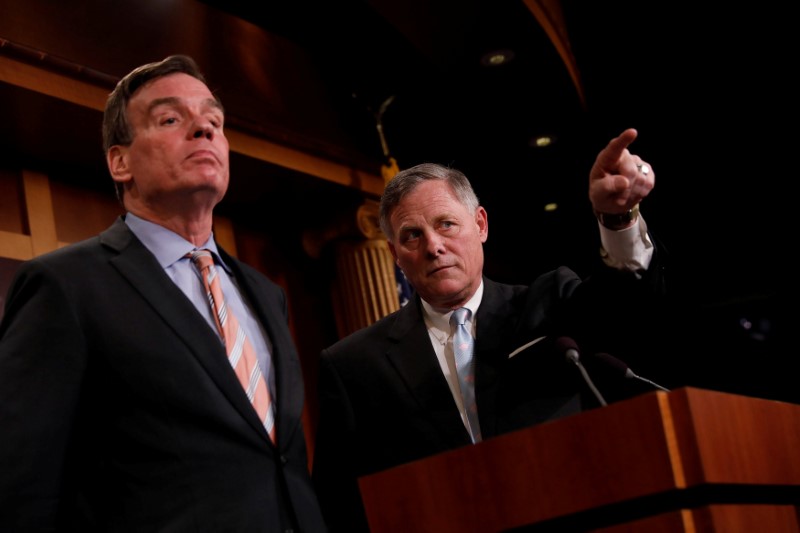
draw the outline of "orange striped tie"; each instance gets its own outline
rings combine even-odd
[[[234,314],[228,310],[224,300],[219,279],[212,255],[208,250],[197,250],[188,254],[200,272],[215,319],[217,327],[224,341],[230,362],[241,384],[274,443],[275,441],[275,424],[274,411],[269,391],[259,366],[254,349]]]

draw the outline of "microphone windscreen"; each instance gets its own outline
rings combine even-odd
[[[556,349],[561,353],[564,354],[569,350],[575,350],[577,353],[579,350],[578,346],[575,340],[569,337],[561,336],[556,339],[555,344]]]
[[[602,361],[607,365],[612,368],[618,371],[624,375],[626,375],[629,369],[628,365],[619,359],[607,353],[600,352],[593,356]]]

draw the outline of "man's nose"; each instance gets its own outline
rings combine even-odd
[[[205,137],[210,140],[214,137],[214,128],[208,120],[204,119],[199,119],[194,122],[193,128],[193,132],[192,136],[196,139],[201,137]]]
[[[428,253],[434,256],[440,255],[445,252],[444,239],[435,232],[432,232],[425,237],[426,246]]]

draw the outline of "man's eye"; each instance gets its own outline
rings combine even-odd
[[[403,234],[401,238],[401,243],[402,247],[408,250],[415,250],[419,248],[421,241],[421,232],[409,232]]]
[[[175,124],[177,122],[177,118],[175,117],[167,117],[162,120],[162,124],[167,125]]]
[[[401,242],[405,244],[405,243],[412,242],[419,239],[421,233],[417,231],[406,231],[401,234],[401,239],[400,237]]]
[[[451,221],[442,221],[439,225],[439,230],[449,232],[453,230],[457,227],[457,224]]]

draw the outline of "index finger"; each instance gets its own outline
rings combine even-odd
[[[633,128],[629,128],[624,131],[617,137],[611,140],[606,147],[598,154],[597,163],[602,169],[606,170],[615,169],[620,158],[625,150],[636,138],[638,134],[637,130]]]

